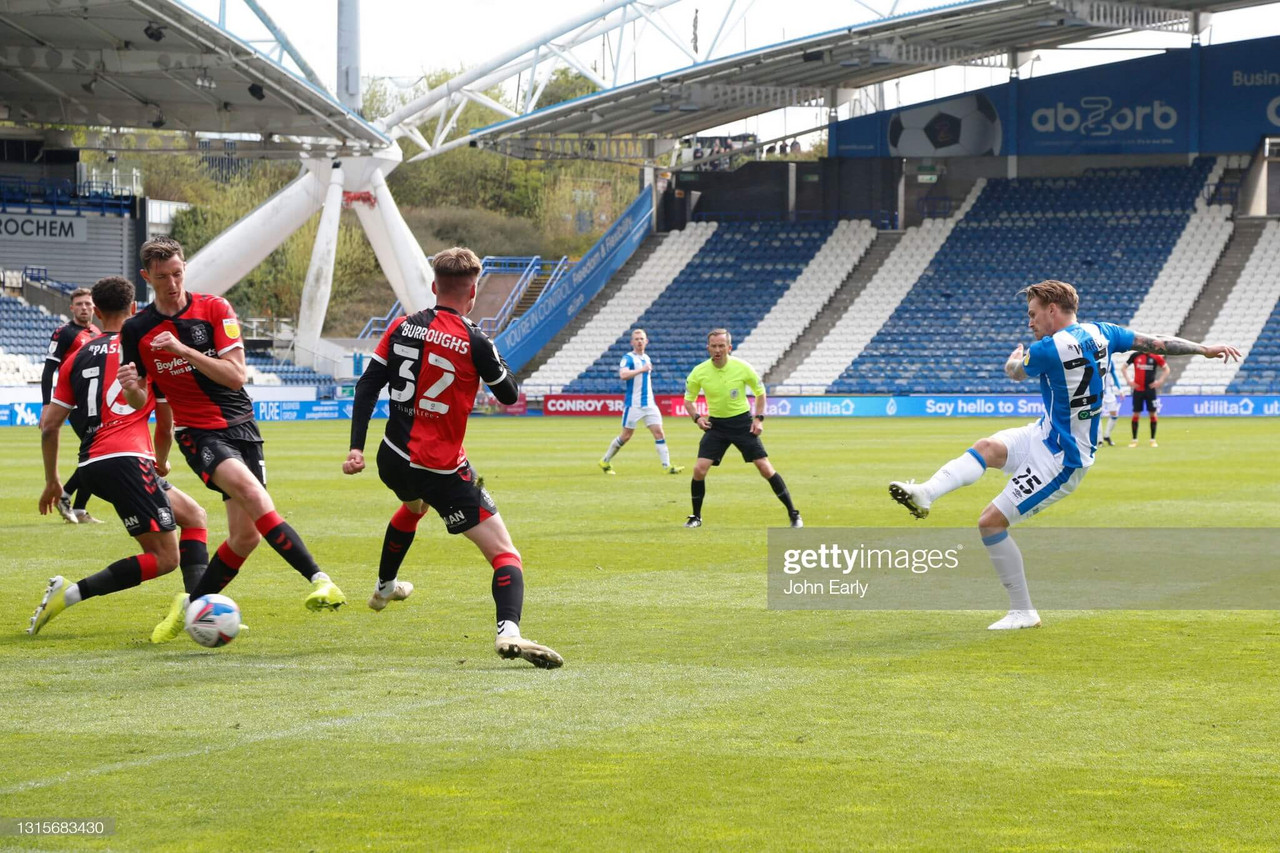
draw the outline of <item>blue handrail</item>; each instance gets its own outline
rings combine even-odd
[[[529,259],[520,277],[495,316],[482,318],[479,325],[482,330],[491,335],[499,331],[510,318],[513,311],[530,283],[541,272],[542,260],[540,256],[534,256]],[[525,260],[521,258],[513,260]]]
[[[576,262],[569,260],[568,256],[563,256],[557,264],[550,276],[546,284],[539,295],[537,300],[540,300],[546,296],[566,277],[570,270],[574,267]]]
[[[357,337],[362,340],[368,339],[382,334],[396,317],[403,313],[403,306],[397,299],[386,314],[380,317],[371,317]]]
[[[61,210],[74,211],[78,216],[86,209],[107,213],[127,214],[132,206],[134,197],[131,191],[103,181],[88,181],[77,184],[68,179],[46,178],[31,179],[10,175],[0,175],[0,212],[8,212],[10,207],[25,208],[25,212],[31,213],[37,208],[55,213]]]

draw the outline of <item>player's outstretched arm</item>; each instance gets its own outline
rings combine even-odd
[[[1237,347],[1230,345],[1207,345],[1190,341],[1171,335],[1151,335],[1135,332],[1132,349],[1136,351],[1156,354],[1167,357],[1172,356],[1201,355],[1207,358],[1222,358],[1228,362],[1241,360],[1241,353]]]
[[[1004,366],[1004,371],[1008,377],[1016,381],[1026,380],[1028,377],[1024,367],[1024,350],[1022,344],[1019,344],[1008,358]]]
[[[56,381],[60,365],[59,363],[47,358],[44,363],[41,381],[42,403],[47,407],[50,403],[53,388]]]
[[[344,474],[357,474],[365,468],[363,453],[366,440],[368,425],[377,402],[378,397],[388,380],[386,365],[377,358],[371,358],[364,372],[357,383],[354,395],[349,453],[342,467]]]
[[[490,383],[486,381],[486,385],[497,400],[504,405],[511,405],[517,402],[519,398],[519,386],[514,376],[506,365],[505,359],[499,356],[499,361],[503,368],[504,374],[499,382]]]
[[[62,494],[62,486],[58,470],[59,432],[70,413],[70,409],[58,404],[45,406],[42,413],[40,423],[42,453],[46,484],[39,501],[39,511],[43,516],[53,510]]]
[[[155,412],[156,423],[154,433],[154,443],[155,465],[158,474],[163,477],[168,475],[170,471],[169,457],[174,436],[174,424],[171,407],[166,402],[157,400]]]

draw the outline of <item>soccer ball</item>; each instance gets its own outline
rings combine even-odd
[[[240,629],[240,612],[236,603],[228,597],[220,594],[209,594],[191,601],[186,609],[185,620],[185,629],[194,641],[203,646],[213,648],[225,645],[236,637]]]
[[[936,103],[899,111],[889,121],[888,139],[891,156],[906,157],[992,156],[999,155],[1002,141],[1001,122],[994,106],[985,94],[975,93]]]

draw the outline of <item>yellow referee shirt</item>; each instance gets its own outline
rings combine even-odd
[[[711,359],[706,360],[696,366],[687,377],[685,401],[691,412],[700,391],[706,394],[710,418],[728,418],[749,412],[745,389],[749,387],[757,398],[766,392],[755,370],[748,363],[730,355],[723,368],[717,368]]]

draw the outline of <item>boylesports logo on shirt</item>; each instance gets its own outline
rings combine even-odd
[[[181,375],[190,372],[195,368],[182,356],[176,356],[172,359],[167,361],[156,360],[154,367],[158,373],[174,375]],[[202,353],[209,357],[217,357],[216,351],[208,349]],[[165,351],[152,348],[152,353],[160,353]]]

